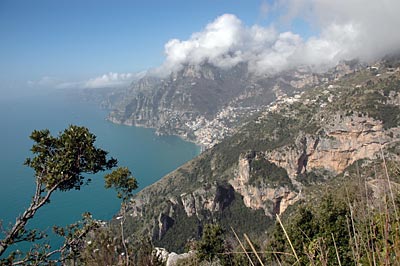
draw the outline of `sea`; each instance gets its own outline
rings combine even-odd
[[[96,145],[109,152],[110,156],[118,159],[120,166],[127,166],[131,171],[138,181],[139,187],[138,191],[155,182],[165,175],[196,156],[200,153],[200,147],[174,136],[157,136],[153,129],[133,127],[113,124],[105,119],[108,111],[100,108],[97,104],[88,102],[81,99],[78,94],[62,90],[52,90],[0,98],[0,218],[3,229],[13,224],[15,220],[25,209],[29,204],[34,192],[35,184],[35,178],[33,170],[23,165],[26,158],[32,156],[30,149],[33,143],[28,137],[34,129],[49,129],[54,136],[72,124],[86,127],[97,136]],[[118,212],[121,202],[117,197],[114,190],[104,188],[104,172],[90,177],[93,181],[79,190],[63,192],[56,192],[52,197],[50,203],[44,206],[28,224],[28,228],[38,228],[47,232],[49,236],[45,241],[54,246],[60,245],[62,240],[51,233],[53,225],[64,226],[75,222],[81,218],[83,212],[90,212],[95,219],[104,220],[109,220]],[[12,248],[26,249],[28,245],[20,244]]]

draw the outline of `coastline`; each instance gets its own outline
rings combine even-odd
[[[180,138],[181,140],[192,143],[199,147],[201,152],[197,155],[199,155],[206,150],[207,150],[212,147],[218,143],[216,143],[212,145],[207,145],[207,140],[198,138],[194,139],[187,137],[187,133],[186,135],[170,133],[164,133],[159,131],[157,127],[149,126],[145,124],[136,123],[122,122],[108,115],[105,119],[107,121],[117,125],[121,125],[131,127],[135,127],[142,128],[151,129],[155,130],[155,135],[160,136],[175,136]]]

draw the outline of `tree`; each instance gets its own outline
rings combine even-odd
[[[31,150],[34,155],[34,158],[28,158],[24,163],[35,171],[35,178],[36,186],[35,193],[29,206],[22,215],[17,218],[15,223],[10,230],[7,231],[4,238],[0,240],[0,257],[12,244],[23,241],[34,241],[43,237],[43,234],[39,233],[35,230],[26,230],[25,228],[29,220],[33,218],[37,211],[46,204],[50,202],[51,195],[56,191],[68,191],[72,189],[78,190],[84,185],[88,184],[91,180],[86,178],[85,174],[94,174],[117,166],[117,160],[113,158],[107,159],[107,152],[95,146],[96,136],[89,132],[88,128],[71,125],[56,137],[51,136],[49,129],[33,131],[30,137],[34,142]]]
[[[204,260],[212,263],[215,258],[223,259],[223,252],[225,251],[223,230],[221,226],[217,224],[206,224],[203,231],[202,238],[198,241],[197,246],[198,257],[200,261]]]
[[[127,206],[129,200],[133,195],[133,191],[138,188],[137,181],[132,175],[128,168],[124,167],[120,167],[111,173],[105,176],[105,187],[108,188],[114,187],[117,192],[117,197],[122,199],[121,208],[122,215],[119,217],[120,221],[121,233],[121,240],[124,248],[124,252],[125,260],[126,265],[129,265],[129,252],[126,243],[124,232],[124,224],[126,220],[126,216]]]
[[[109,174],[105,175],[105,187],[108,188],[114,187],[114,188],[117,192],[117,197],[121,199],[122,199],[122,203],[127,203],[127,202],[133,195],[133,191],[138,188],[137,180],[133,177],[131,173],[127,167],[120,167],[115,170]]]

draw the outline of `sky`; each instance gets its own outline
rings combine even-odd
[[[85,87],[94,88],[109,86],[126,86],[134,79],[143,75],[143,71],[157,75],[166,75],[181,68],[184,64],[199,64],[207,61],[220,67],[228,68],[240,62],[247,62],[251,71],[258,74],[273,73],[298,65],[307,64],[319,68],[330,66],[344,59],[359,58],[365,60],[373,60],[387,53],[394,52],[400,47],[400,34],[398,34],[400,1],[396,0],[198,0],[152,0],[140,1],[130,0],[0,0],[0,93],[17,93],[23,89],[46,87],[63,88]]]

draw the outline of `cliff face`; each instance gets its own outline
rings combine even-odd
[[[273,218],[275,214],[282,214],[290,204],[291,206],[300,199],[301,193],[292,188],[286,186],[270,187],[264,183],[260,187],[250,183],[250,179],[252,174],[251,164],[250,162],[256,158],[252,156],[250,157],[248,155],[241,155],[238,164],[238,173],[235,178],[229,181],[233,188],[241,195],[242,195],[245,206],[254,209],[263,209],[266,215]],[[258,156],[265,156],[259,153]]]
[[[135,196],[129,210],[134,224],[143,224],[134,230],[151,233],[157,245],[178,250],[185,244],[186,240],[198,237],[202,224],[211,221],[217,221],[228,226],[236,222],[235,229],[258,233],[263,232],[276,214],[282,214],[292,205],[299,204],[315,186],[333,179],[345,172],[360,160],[379,161],[384,153],[386,160],[398,159],[400,138],[400,107],[398,103],[400,92],[400,70],[388,73],[383,67],[379,76],[367,69],[340,78],[336,81],[315,87],[303,93],[290,98],[278,98],[275,103],[245,122],[233,135],[168,175],[153,185],[144,189]]]
[[[252,173],[251,162],[256,156],[241,155],[238,164],[238,173],[235,178],[229,181],[235,190],[243,196],[243,200],[246,206],[253,209],[263,209],[266,215],[271,217],[275,214],[282,214],[288,206],[292,205],[302,198],[301,192],[303,185],[296,178],[300,175],[315,171],[322,170],[330,172],[333,176],[341,173],[356,161],[367,158],[372,159],[381,157],[381,151],[386,145],[400,140],[400,129],[396,127],[388,131],[384,130],[381,122],[368,117],[361,117],[354,115],[347,117],[336,114],[331,119],[328,124],[315,134],[299,133],[293,144],[288,145],[269,151],[258,153],[257,156],[261,157],[273,164],[286,170],[294,188],[287,186],[270,187],[265,185],[253,185],[249,183]]]
[[[306,67],[295,69],[273,76],[257,76],[248,72],[247,64],[240,64],[230,69],[220,69],[208,64],[198,66],[188,65],[180,71],[173,73],[165,79],[161,79],[146,77],[136,82],[125,93],[119,103],[114,104],[114,109],[107,118],[112,122],[121,124],[156,128],[158,134],[172,134],[180,136],[208,148],[218,143],[227,136],[231,136],[241,124],[245,120],[261,110],[271,103],[278,97],[283,97],[301,92],[309,87],[334,79],[339,75],[351,72],[361,66],[356,64],[351,67],[344,63],[342,67],[338,67],[324,74],[313,73],[311,69]]]
[[[205,143],[210,144],[214,139],[222,138],[229,133],[229,128],[223,125],[223,121],[226,114],[222,109],[228,106],[235,109],[235,97],[244,97],[248,100],[259,89],[259,85],[253,83],[247,72],[247,65],[241,64],[229,70],[219,69],[211,65],[206,64],[201,66],[188,66],[178,72],[172,74],[165,79],[153,80],[147,83],[146,78],[133,85],[126,94],[126,99],[120,103],[114,111],[110,113],[109,120],[115,123],[156,128],[159,134],[175,134],[189,140],[208,139]],[[263,93],[263,104],[267,104],[275,98],[272,92]],[[209,129],[218,127],[225,128],[217,133]],[[246,93],[251,84],[253,93]],[[254,113],[259,106],[250,108]],[[237,116],[246,115],[238,110]],[[206,126],[209,130],[209,137],[205,131]]]
[[[279,166],[284,168],[288,171],[289,175],[293,177],[308,170],[319,169],[324,169],[332,172],[336,174],[340,173],[350,165],[356,161],[365,158],[371,158],[380,151],[381,147],[397,139],[399,133],[397,128],[388,131],[384,131],[381,120],[380,122],[369,117],[365,117],[356,115],[346,116],[336,113],[318,133],[313,135],[300,132],[294,144],[270,151],[266,156],[269,160]]]

